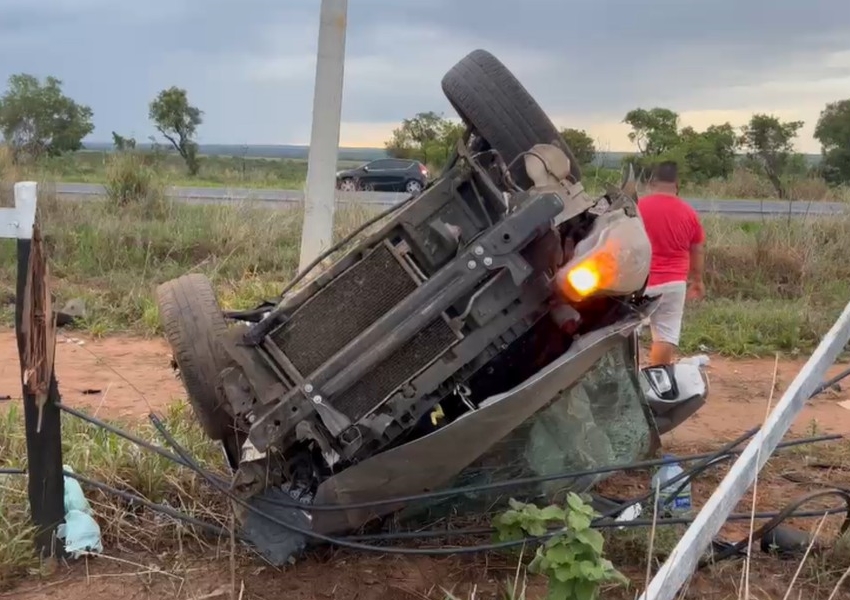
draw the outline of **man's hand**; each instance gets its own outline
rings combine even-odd
[[[705,285],[702,279],[694,280],[688,283],[687,294],[686,298],[689,300],[700,300],[704,298],[705,294]]]

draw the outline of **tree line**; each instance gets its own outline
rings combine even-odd
[[[679,113],[666,108],[657,107],[649,109],[638,108],[628,112],[622,121],[630,126],[629,138],[638,151],[623,158],[625,162],[633,165],[638,173],[645,175],[653,165],[665,160],[674,160],[679,163],[683,180],[695,183],[728,178],[738,165],[762,174],[769,180],[780,198],[787,197],[787,184],[790,177],[803,175],[809,172],[804,156],[794,150],[794,143],[804,123],[800,121],[783,121],[772,114],[754,114],[743,127],[736,128],[728,122],[709,126],[703,131],[681,126]],[[385,144],[388,155],[400,158],[414,158],[426,163],[439,165],[447,159],[464,131],[463,125],[434,112],[423,112],[403,121]],[[850,184],[850,99],[828,104],[821,113],[815,131],[815,138],[822,144],[822,158],[816,172],[831,184]],[[585,130],[565,128],[560,133],[582,166],[592,165],[598,154],[593,138]]]
[[[82,140],[94,131],[92,107],[78,103],[63,93],[61,80],[50,75],[42,81],[30,74],[22,73],[9,77],[6,91],[0,98],[0,130],[16,161],[38,160],[43,157],[57,156],[82,149]],[[203,112],[189,102],[186,90],[173,86],[161,91],[148,105],[148,116],[155,128],[185,161],[189,174],[194,175],[199,172],[198,146],[195,140],[197,129],[203,122]],[[136,145],[135,139],[125,137],[113,131],[113,142],[117,150],[132,150]],[[156,144],[156,139],[151,135],[151,140]]]
[[[804,123],[800,121],[783,121],[770,114],[754,114],[744,127],[736,128],[729,123],[711,125],[703,131],[681,126],[679,113],[666,108],[656,107],[650,109],[638,108],[628,112],[622,121],[632,128],[628,136],[638,151],[624,158],[643,174],[658,161],[672,159],[678,161],[684,179],[697,183],[730,176],[738,165],[760,172],[770,181],[779,197],[786,197],[787,179],[808,172],[803,156],[795,151],[794,142]],[[83,139],[94,131],[92,108],[75,101],[62,92],[62,80],[49,76],[42,81],[33,75],[22,73],[9,77],[6,91],[0,98],[0,131],[16,160],[36,160],[44,156],[55,156],[81,149]],[[464,125],[434,112],[422,112],[402,121],[385,144],[388,154],[393,157],[418,159],[427,164],[440,165],[447,160],[464,132]],[[183,159],[191,176],[197,174],[200,168],[196,138],[197,129],[203,122],[203,111],[190,103],[185,89],[174,86],[161,91],[148,105],[148,116],[155,128]],[[828,103],[819,115],[814,135],[822,147],[822,159],[815,172],[831,184],[850,184],[850,99]],[[593,163],[598,153],[592,137],[585,130],[566,128],[560,132],[582,166]],[[113,142],[117,150],[129,150],[135,147],[136,141],[113,132]]]

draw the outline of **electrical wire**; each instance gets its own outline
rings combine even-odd
[[[845,503],[845,511],[847,515],[840,529],[840,535],[844,535],[850,528],[850,492],[837,489],[832,489],[809,494],[798,499],[789,504],[768,522],[753,532],[745,538],[713,556],[711,561],[701,561],[698,568],[702,568],[711,562],[716,562],[737,554],[742,549],[746,547],[752,542],[760,539],[775,529],[784,521],[791,517],[798,508],[814,500],[828,496],[839,496]],[[829,510],[819,511],[816,516],[822,516]]]
[[[850,376],[850,368],[844,370],[835,376],[826,381],[821,383],[813,392],[810,396],[811,398],[823,392],[827,389],[833,386],[849,376]]]
[[[452,530],[429,530],[359,535],[346,536],[345,539],[360,541],[376,541],[407,540],[484,535],[491,535],[498,530],[493,527],[483,527]],[[598,529],[633,528],[660,526],[687,525],[694,521],[696,517],[665,517],[656,519],[635,519],[627,521],[607,520],[603,522],[591,522],[591,528]],[[773,519],[781,515],[786,519],[823,517],[823,515],[848,514],[848,508],[833,508],[820,511],[802,511],[785,514],[781,512],[763,512],[752,515],[748,513],[732,513],[727,518],[727,522],[746,521],[752,519],[758,520]],[[562,531],[561,527],[552,531]]]
[[[213,479],[208,477],[198,466],[196,472],[203,477],[214,487],[234,502],[260,517],[278,525],[291,532],[313,540],[352,550],[385,554],[425,556],[450,556],[500,550],[523,545],[530,542],[540,542],[557,534],[548,534],[541,536],[484,545],[458,548],[442,548],[422,549],[374,546],[314,532],[288,523],[256,508]],[[193,460],[170,434],[155,415],[151,415],[151,420],[156,428],[178,455],[188,462],[194,471],[197,466]]]
[[[507,489],[559,480],[572,479],[615,472],[637,470],[689,460],[709,459],[717,460],[730,452],[733,448],[754,435],[759,430],[758,426],[714,452],[682,458],[675,457],[650,460],[602,467],[579,471],[563,472],[550,475],[530,477],[490,483],[459,487],[400,497],[356,503],[342,504],[305,505],[294,500],[290,501],[268,499],[263,501],[271,505],[304,510],[310,512],[354,510],[365,509],[395,504],[438,499],[478,492]],[[670,480],[675,484],[689,474],[691,470],[685,470],[681,475]]]
[[[429,556],[444,556],[494,551],[542,541],[557,535],[559,532],[550,532],[542,536],[536,536],[496,543],[457,548],[445,548],[417,549],[412,548],[375,546],[319,533],[290,524],[253,506],[203,472],[167,430],[155,414],[150,414],[150,420],[172,449],[213,486],[233,501],[256,515],[280,526],[286,530],[310,539],[353,550],[387,554]],[[735,440],[714,453],[715,458],[741,442]],[[738,439],[745,439],[755,434],[757,428]],[[707,459],[710,463],[713,459]]]
[[[759,539],[777,527],[784,521],[791,518],[812,518],[826,515],[845,514],[845,520],[840,530],[843,535],[850,527],[850,493],[844,490],[827,490],[798,499],[779,512],[747,513],[733,513],[726,518],[727,522],[771,519],[753,535],[753,541]],[[224,527],[200,520],[167,506],[151,502],[140,496],[131,494],[71,472],[63,473],[84,484],[141,505],[155,512],[169,516],[217,536],[228,536],[231,532]],[[347,536],[338,539],[348,542],[406,540],[483,535],[491,535],[496,532],[494,527],[451,530],[433,530],[366,535]],[[635,519],[628,521],[618,521],[592,522],[591,527],[595,529],[623,529],[658,526],[688,525],[695,520],[691,516],[655,519]],[[796,511],[799,507],[817,498],[838,494],[845,502],[845,508],[833,508],[816,511]],[[715,554],[710,562],[717,562],[735,555],[750,542],[749,535],[746,539]],[[26,471],[18,468],[0,468],[0,475],[26,475]],[[551,537],[561,532],[563,528],[553,528],[544,537]],[[375,546],[375,551],[389,552],[393,549]],[[237,534],[241,541],[248,541],[244,536]]]
[[[157,454],[182,466],[188,466],[181,458],[166,449],[142,439],[113,425],[77,410],[62,403],[55,403],[58,409],[91,424],[101,428],[117,436],[127,440],[139,446]]]

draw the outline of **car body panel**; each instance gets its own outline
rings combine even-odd
[[[623,341],[640,325],[640,318],[632,317],[578,338],[566,353],[517,387],[482,402],[478,410],[468,413],[449,425],[421,438],[382,453],[349,468],[322,483],[316,493],[316,502],[322,504],[341,504],[390,499],[440,488],[450,483],[458,474],[484,454],[494,445],[550,403],[560,393],[576,383],[612,345]],[[371,517],[400,510],[404,504],[382,506],[376,509],[317,513],[314,517],[314,530],[322,532],[331,532],[359,527]]]

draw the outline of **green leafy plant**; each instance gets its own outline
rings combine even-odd
[[[601,533],[591,528],[591,523],[597,515],[592,507],[575,494],[570,493],[565,507],[553,505],[543,508],[511,499],[510,509],[495,518],[494,523],[499,541],[517,540],[527,536],[541,537],[560,526],[556,532],[538,547],[534,558],[528,567],[529,572],[545,575],[549,578],[548,600],[596,600],[601,583],[611,582],[628,585],[628,579],[616,570],[611,562],[603,557],[604,538]]]

